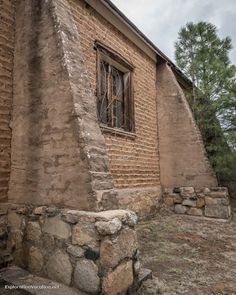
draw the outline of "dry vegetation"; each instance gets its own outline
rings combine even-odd
[[[175,215],[165,210],[161,212],[154,219],[140,223],[138,230],[142,261],[145,267],[152,269],[155,278],[146,282],[138,294],[143,295],[149,294],[160,295],[188,294],[189,295],[227,295],[236,294],[236,216],[234,216],[230,222],[226,222],[213,220],[207,220],[186,216]]]

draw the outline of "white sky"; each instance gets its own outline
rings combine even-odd
[[[220,37],[224,37],[228,36],[232,38],[233,49],[230,54],[231,61],[236,65],[236,0],[111,0],[137,27],[162,51],[172,60],[174,61],[174,42],[177,40],[178,32],[186,23],[191,21],[195,23],[201,21],[211,22],[213,24],[217,27]]]

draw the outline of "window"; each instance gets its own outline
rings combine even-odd
[[[117,54],[96,43],[97,55],[97,87],[98,109],[98,117],[101,124],[103,126],[124,130],[130,132],[134,132],[134,113],[132,89],[132,75],[133,67],[129,64]]]

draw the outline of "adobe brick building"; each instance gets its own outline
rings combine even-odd
[[[135,230],[136,216],[130,210],[135,211],[141,218],[156,213],[165,195],[167,203],[178,202],[176,209],[196,215],[202,215],[204,205],[207,216],[225,218],[230,216],[227,190],[219,188],[207,189],[217,185],[217,181],[206,155],[201,136],[185,96],[191,86],[190,82],[173,63],[153,44],[108,0],[0,0],[0,243],[0,266],[6,262],[5,250],[13,255],[14,263],[33,273],[49,278],[89,294],[123,294],[135,281],[139,272],[139,265]],[[195,197],[199,193],[200,201],[184,198]],[[183,189],[172,192],[175,187],[188,187]]]
[[[54,203],[59,206],[96,211],[109,208],[129,208],[137,211],[144,210],[141,215],[158,207],[162,187],[188,186],[203,187],[217,185],[215,176],[208,162],[200,134],[184,94],[190,83],[168,58],[161,52],[109,1],[76,0],[72,1],[17,1],[5,0],[0,2],[1,23],[0,40],[0,85],[1,93],[0,112],[1,144],[0,163],[0,202],[27,203],[41,205]]]

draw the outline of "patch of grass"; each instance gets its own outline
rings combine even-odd
[[[177,230],[177,228],[172,225],[168,224],[165,224],[164,229],[163,227],[163,231],[168,232],[176,232]]]
[[[159,234],[158,230],[156,226],[157,225],[153,223],[149,223],[147,228],[149,229],[150,233],[150,238],[156,240],[159,238]]]
[[[158,257],[158,259],[162,261],[171,261],[176,260],[176,257],[174,256],[163,254]]]
[[[156,291],[156,295],[163,295],[164,294],[164,290],[160,288],[159,287]]]
[[[170,272],[173,273],[178,274],[179,275],[183,273],[183,270],[179,268],[171,268]]]
[[[148,223],[148,228],[152,233],[155,232],[156,232],[156,225],[152,223],[150,223],[149,225]]]

